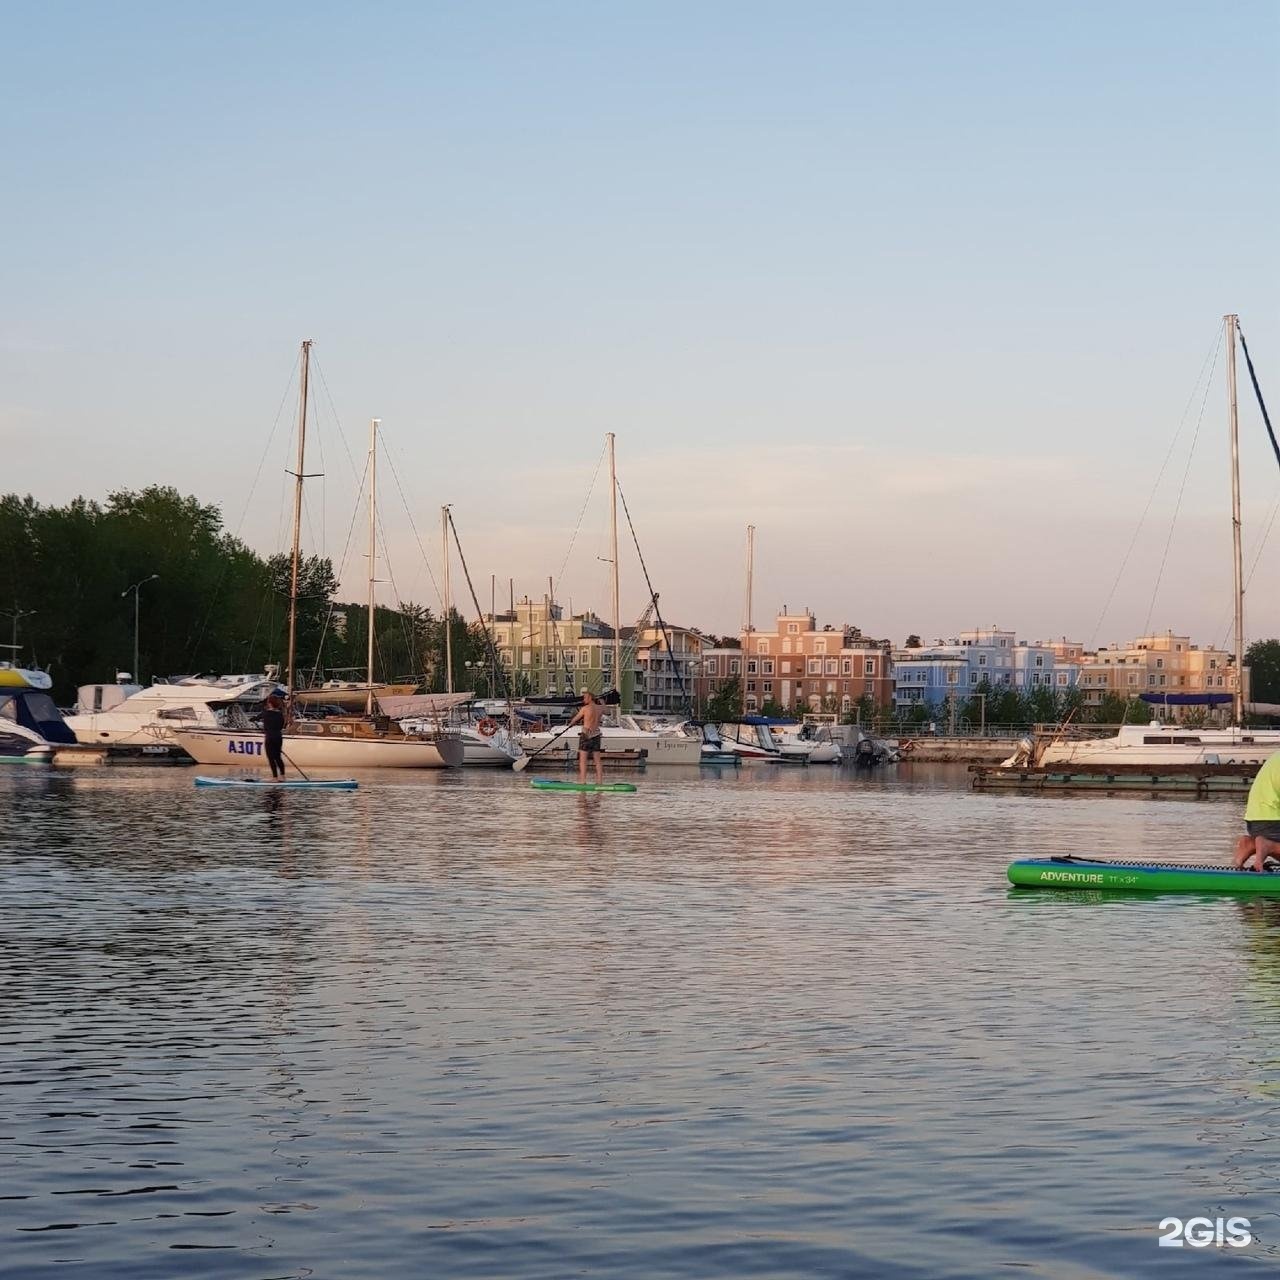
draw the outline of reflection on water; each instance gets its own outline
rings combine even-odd
[[[1233,1259],[1275,1265],[1280,1067],[1280,903],[1009,893],[1002,871],[1010,857],[1058,852],[1224,857],[1240,815],[1237,804],[970,794],[962,770],[918,767],[867,779],[818,768],[780,773],[765,766],[713,775],[652,769],[635,796],[532,793],[522,775],[369,776],[358,793],[197,792],[183,772],[0,773],[6,820],[0,843],[0,1158],[0,1277],[480,1276],[938,1276],[1200,1274],[1225,1257],[1155,1247],[1161,1217],[1247,1215],[1260,1239]]]

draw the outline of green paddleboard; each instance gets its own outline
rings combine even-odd
[[[1176,893],[1221,893],[1280,897],[1280,873],[1241,871],[1225,866],[1114,861],[1069,857],[1017,860],[1007,870],[1009,881],[1019,887],[1074,890],[1116,890]]]
[[[624,782],[599,784],[595,783],[582,783],[540,778],[534,778],[531,783],[532,788],[547,791],[634,793],[637,789],[635,785]]]

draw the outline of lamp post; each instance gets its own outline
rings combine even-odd
[[[18,608],[15,601],[14,610],[0,611],[0,616],[9,616],[12,620],[11,642],[10,647],[12,655],[12,660],[17,666],[18,656],[18,629],[19,619],[36,615],[37,610],[23,610]]]
[[[133,592],[135,599],[134,654],[134,658],[132,675],[134,680],[140,683],[139,662],[139,630],[140,612],[139,597],[140,587],[151,581],[158,580],[159,574],[152,574],[127,588],[121,592],[121,599]]]

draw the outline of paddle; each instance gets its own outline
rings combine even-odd
[[[531,754],[522,756],[513,763],[513,771],[518,772],[524,771],[531,762],[535,758],[552,745],[557,739],[575,725],[572,721],[550,737],[547,742]]]
[[[282,747],[281,752],[282,759],[293,768],[302,776],[303,780],[308,782],[312,781],[291,759],[287,754],[285,754]]]

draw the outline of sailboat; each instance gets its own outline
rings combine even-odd
[[[615,434],[609,431],[606,436],[610,481],[612,650],[610,664],[618,701],[600,728],[604,752],[644,752],[647,765],[696,765],[701,761],[703,741],[701,733],[688,724],[663,724],[650,717],[632,715],[623,703],[626,696],[621,631],[617,501],[619,492],[616,469]],[[548,761],[564,756],[576,756],[581,730],[577,725],[569,731],[545,731],[521,735],[520,744],[527,752],[544,751]]]
[[[376,523],[376,471],[378,418],[371,422],[369,461],[369,555],[366,717],[348,716],[311,720],[292,718],[284,735],[283,758],[296,768],[428,768],[455,767],[462,764],[464,749],[458,736],[434,731],[408,732],[384,715],[375,714],[374,650]],[[214,729],[174,729],[172,738],[200,764],[265,765],[264,736],[260,730],[222,728]],[[302,491],[305,474],[305,445],[311,340],[302,343],[297,467],[295,482],[286,686],[291,692],[295,687]]]
[[[1256,764],[1280,750],[1280,730],[1242,728],[1245,709],[1244,670],[1244,585],[1242,551],[1236,352],[1237,341],[1242,341],[1237,314],[1223,316],[1227,361],[1228,416],[1231,460],[1234,593],[1234,652],[1236,684],[1232,700],[1234,725],[1230,727],[1194,729],[1153,719],[1149,725],[1123,725],[1115,736],[1101,739],[1067,740],[1053,739],[1042,745],[1027,739],[1005,765],[1115,765]]]

